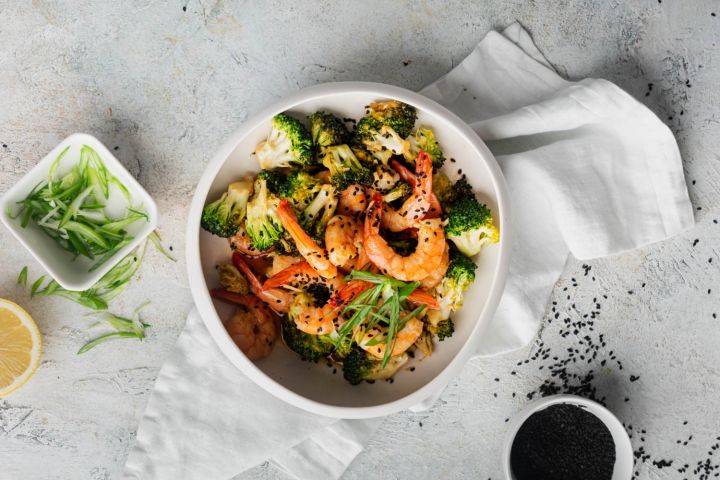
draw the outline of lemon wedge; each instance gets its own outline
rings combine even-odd
[[[0,299],[0,398],[20,387],[32,376],[40,361],[42,342],[40,333],[34,321],[26,311],[16,304],[8,300]]]

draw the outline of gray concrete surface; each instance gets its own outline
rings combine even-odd
[[[92,133],[104,141],[157,200],[162,213],[160,231],[182,260],[184,219],[195,183],[214,149],[257,108],[300,87],[336,80],[373,80],[418,89],[457,65],[487,31],[520,20],[555,67],[568,78],[603,77],[619,84],[654,110],[677,134],[698,222],[694,231],[646,249],[587,263],[571,262],[558,284],[538,342],[519,352],[470,364],[430,412],[391,416],[344,476],[348,479],[385,478],[502,478],[499,456],[507,419],[533,396],[554,391],[575,391],[604,400],[631,429],[638,479],[705,478],[714,475],[720,453],[712,454],[720,432],[719,395],[720,294],[720,211],[720,121],[718,113],[720,6],[717,1],[617,0],[410,2],[269,2],[177,1],[69,2],[0,0],[0,195],[61,139],[76,130]],[[44,336],[43,365],[28,385],[0,402],[0,479],[117,479],[157,372],[180,330],[190,305],[183,260],[171,265],[151,252],[139,278],[113,307],[123,313],[148,298],[154,302],[147,312],[152,328],[147,342],[117,342],[76,357],[89,323],[82,308],[56,298],[30,299],[14,282],[21,267],[29,264],[32,279],[42,271],[4,229],[0,230],[0,295],[23,303],[38,322]],[[283,475],[265,463],[237,479],[280,479]]]

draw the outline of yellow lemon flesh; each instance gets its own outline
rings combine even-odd
[[[0,299],[0,398],[15,390],[25,383],[32,375],[39,364],[42,346],[41,335],[36,325],[28,313],[16,304],[7,300]]]

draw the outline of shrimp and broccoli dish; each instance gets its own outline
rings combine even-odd
[[[229,335],[250,360],[256,361],[270,355],[279,338],[305,361],[325,360],[341,368],[345,379],[352,384],[390,378],[413,356],[431,356],[435,344],[454,335],[453,313],[462,307],[464,291],[474,282],[476,267],[473,259],[486,245],[498,242],[499,233],[489,208],[478,201],[464,175],[454,183],[440,169],[446,159],[432,129],[416,125],[416,110],[407,104],[391,100],[370,104],[357,122],[322,111],[311,114],[305,123],[283,112],[272,119],[270,133],[253,151],[261,170],[255,177],[239,178],[221,196],[203,207],[201,228],[214,235],[227,238],[232,251],[231,261],[217,266],[220,287],[210,291],[213,298],[238,306],[234,316],[224,324]]]

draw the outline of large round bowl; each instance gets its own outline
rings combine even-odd
[[[469,126],[448,110],[423,96],[401,88],[373,83],[348,82],[325,84],[305,89],[276,102],[248,120],[215,154],[200,180],[191,205],[187,234],[187,255],[190,285],[195,303],[214,340],[230,361],[261,387],[286,402],[314,413],[337,418],[369,418],[388,414],[414,406],[440,392],[475,352],[499,302],[506,276],[511,235],[509,221],[507,190],[500,170],[490,151]],[[417,125],[432,127],[447,159],[454,158],[454,162],[447,161],[442,170],[455,180],[461,170],[466,175],[481,200],[489,205],[501,232],[500,242],[484,249],[475,261],[478,265],[476,280],[465,294],[465,305],[454,317],[456,329],[452,338],[438,343],[432,357],[413,360],[414,372],[404,366],[396,375],[393,382],[377,382],[352,386],[324,362],[315,364],[303,361],[280,341],[269,358],[253,363],[238,349],[226,332],[222,322],[232,315],[233,307],[211,299],[208,289],[218,286],[216,264],[229,262],[231,253],[227,241],[202,231],[199,225],[203,206],[220,195],[230,183],[244,175],[258,173],[259,167],[252,153],[256,145],[268,135],[272,116],[285,110],[301,119],[321,108],[342,117],[359,119],[369,103],[384,99],[395,99],[416,107],[418,114]]]

